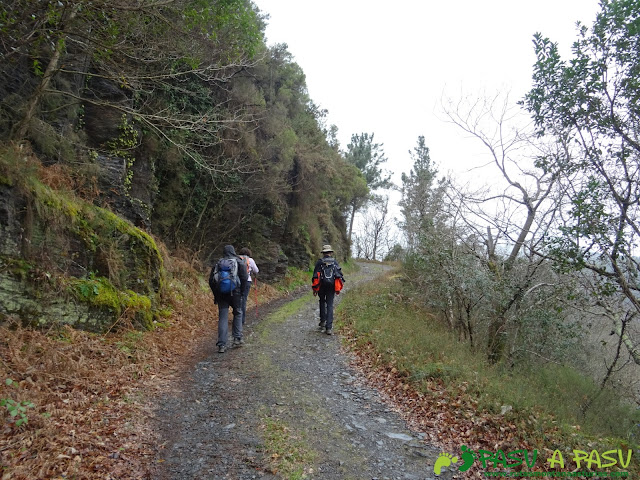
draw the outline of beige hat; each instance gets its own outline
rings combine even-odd
[[[322,247],[322,249],[321,253],[327,253],[332,252],[334,251],[331,245],[327,244]]]

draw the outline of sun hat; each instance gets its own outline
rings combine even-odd
[[[334,251],[331,245],[327,244],[322,247],[322,249],[321,253],[327,253],[332,252]]]

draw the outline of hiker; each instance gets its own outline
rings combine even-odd
[[[333,307],[335,294],[339,292],[344,279],[341,269],[337,261],[333,256],[333,248],[329,245],[324,245],[322,249],[323,257],[316,262],[312,280],[313,294],[319,296],[320,319],[319,330],[329,335],[333,335]],[[336,292],[336,281],[340,286]]]
[[[232,307],[233,315],[232,333],[234,347],[244,345],[242,331],[243,319],[241,307],[242,293],[246,287],[247,279],[247,272],[246,265],[236,254],[233,245],[226,245],[223,249],[223,256],[212,268],[209,279],[209,284],[214,296],[214,303],[218,305],[219,316],[218,327],[218,337],[217,344],[219,353],[224,353],[227,348],[229,307]]]
[[[242,300],[241,304],[242,316],[242,320],[243,326],[246,322],[246,308],[247,302],[249,295],[250,290],[252,286],[252,280],[251,273],[256,274],[260,272],[252,256],[251,250],[247,247],[244,247],[239,250],[240,257],[246,263],[247,269],[248,278],[246,286],[242,292]]]

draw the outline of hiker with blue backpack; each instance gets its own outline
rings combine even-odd
[[[218,337],[217,344],[219,353],[224,353],[227,348],[229,316],[229,306],[233,312],[233,322],[232,327],[233,347],[243,346],[243,322],[241,305],[242,297],[248,278],[246,265],[242,259],[237,256],[233,245],[226,245],[223,249],[223,255],[213,267],[209,277],[209,284],[214,296],[214,303],[218,305],[219,318],[218,323]]]
[[[329,335],[333,335],[333,308],[335,295],[340,293],[344,282],[344,277],[337,261],[333,256],[334,253],[331,245],[324,245],[322,249],[323,257],[316,262],[313,274],[312,283],[313,295],[319,297],[320,318],[319,331]]]

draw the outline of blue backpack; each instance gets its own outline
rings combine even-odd
[[[238,260],[231,258],[221,258],[214,268],[213,275],[213,282],[212,289],[216,292],[222,294],[232,294],[236,288],[241,284],[238,275]]]

